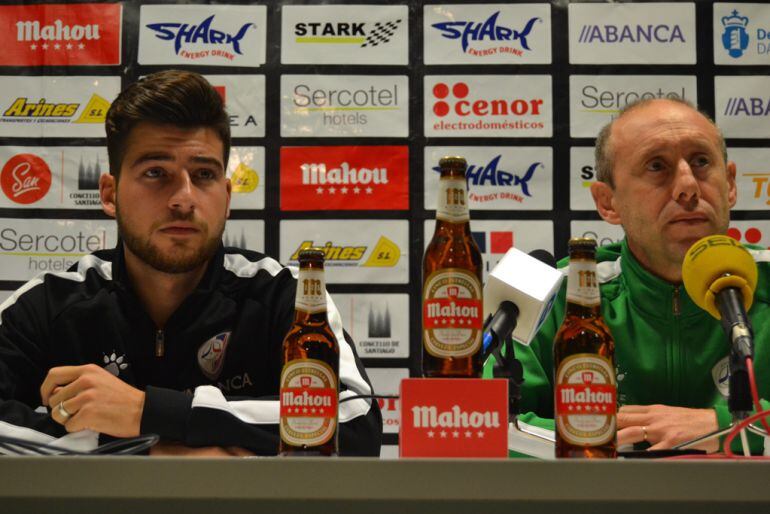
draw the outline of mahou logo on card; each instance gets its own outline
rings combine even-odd
[[[282,147],[281,152],[281,210],[298,210],[408,210],[408,146],[330,146],[326,147]]]
[[[121,27],[122,6],[118,4],[48,4],[44,5],[15,5],[0,7],[0,47],[4,49],[0,54],[0,65],[33,66],[58,65],[115,65],[120,63]]]

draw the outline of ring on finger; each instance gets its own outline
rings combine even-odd
[[[71,417],[71,413],[67,411],[63,404],[63,400],[58,405],[58,411],[61,417],[65,420],[69,419]]]
[[[648,436],[647,427],[645,426],[641,426],[641,427],[643,434],[643,441],[648,441]]]

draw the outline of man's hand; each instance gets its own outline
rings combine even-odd
[[[69,433],[87,429],[117,437],[134,437],[140,435],[140,425],[146,393],[131,386],[97,365],[89,365],[55,367],[50,370],[40,389],[43,405],[51,407],[51,417],[64,426]],[[62,415],[58,406],[63,402],[64,411],[70,413],[69,417]]]
[[[646,441],[651,444],[650,450],[667,449],[717,430],[718,426],[716,414],[713,409],[695,409],[658,405],[643,406],[639,405],[627,405],[621,407],[617,415],[617,442],[618,446]],[[715,453],[719,448],[719,441],[715,439],[694,447]]]
[[[161,441],[150,449],[150,456],[173,456],[178,457],[182,456],[189,457],[239,457],[254,456],[255,454],[243,448],[237,447],[220,447],[216,446],[204,447],[189,447],[181,444]]]

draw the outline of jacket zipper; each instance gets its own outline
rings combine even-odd
[[[155,356],[161,358],[159,357],[164,357],[165,353],[165,338],[163,330],[157,330],[155,338]]]
[[[680,292],[681,286],[676,286],[673,292],[672,305],[672,309],[674,317],[672,329],[671,368],[670,380],[672,391],[678,403],[680,396],[681,362],[683,362],[682,348],[680,334],[681,294]]]
[[[680,286],[677,286],[674,288],[672,304],[673,312],[674,316],[678,316],[681,314],[680,295]]]

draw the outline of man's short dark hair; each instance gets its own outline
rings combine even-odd
[[[614,189],[614,185],[612,173],[614,165],[614,158],[611,137],[612,128],[615,122],[629,112],[636,109],[645,106],[657,99],[641,99],[629,103],[619,111],[618,115],[614,118],[601,129],[595,141],[595,168],[597,181],[604,182]],[[727,160],[727,154],[726,145],[723,134],[709,115],[699,109],[690,101],[678,97],[666,98],[666,100],[681,104],[686,106],[701,114],[705,118],[715,127],[720,141],[721,151],[726,164]]]
[[[224,147],[223,162],[226,167],[230,148],[230,122],[221,97],[214,88],[204,77],[194,72],[178,70],[166,70],[151,74],[130,85],[119,94],[108,110],[105,123],[110,173],[119,179],[120,168],[125,155],[126,145],[130,132],[138,123],[145,122],[171,125],[182,128],[211,128],[219,135]]]

